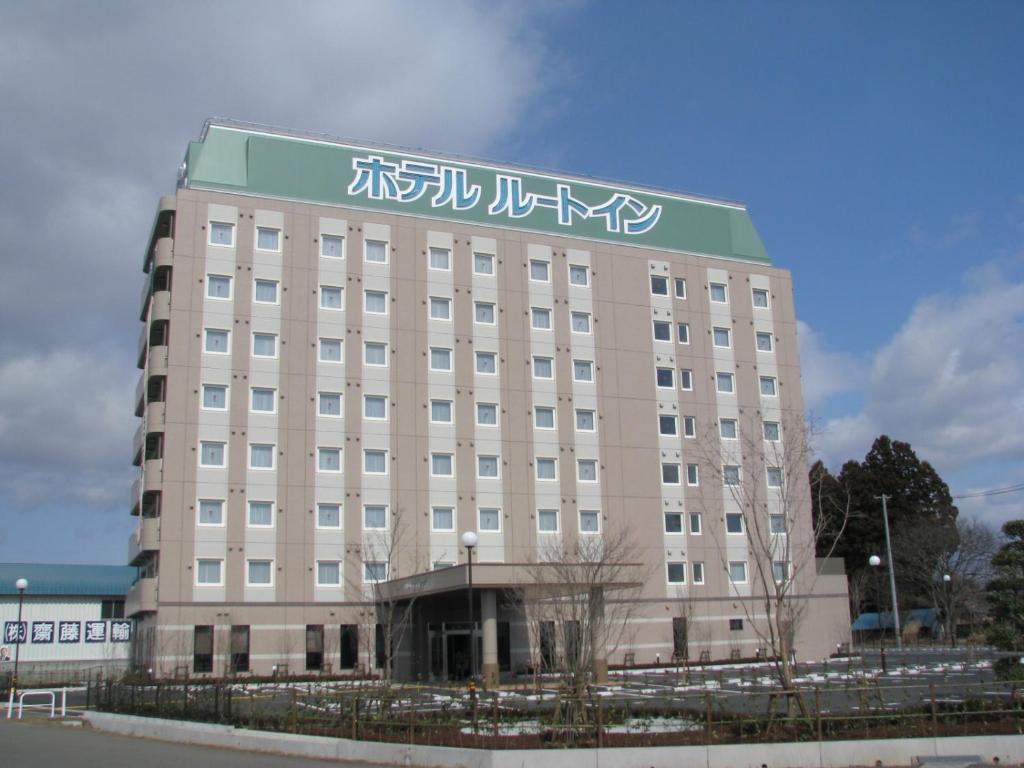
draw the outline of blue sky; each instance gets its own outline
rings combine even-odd
[[[138,6],[120,2],[22,4],[0,0],[0,121],[5,139],[0,151],[0,256],[5,274],[0,293],[0,560],[122,562],[133,519],[127,516],[137,302],[141,256],[156,197],[170,191],[184,147],[210,115],[469,154],[745,201],[775,263],[792,270],[799,318],[805,395],[820,431],[814,443],[830,467],[863,455],[879,432],[910,441],[960,493],[1024,483],[1024,249],[1023,53],[1024,6],[1019,3],[436,3],[307,3],[300,14],[270,2]],[[963,511],[995,523],[1024,515],[1024,493],[963,501]]]

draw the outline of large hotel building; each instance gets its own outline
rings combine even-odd
[[[175,194],[161,198],[145,256],[135,413],[141,420],[132,451],[139,471],[130,499],[139,523],[129,548],[139,576],[127,596],[127,615],[136,619],[135,662],[158,676],[373,671],[393,657],[396,674],[421,679],[452,679],[469,675],[471,625],[485,678],[557,663],[575,650],[574,622],[546,609],[572,592],[559,562],[621,557],[624,566],[586,586],[605,613],[594,665],[732,659],[769,653],[771,608],[786,605],[799,658],[821,657],[849,638],[846,584],[840,562],[815,560],[803,440],[803,406],[790,275],[771,265],[744,205],[615,183],[214,120],[188,148]],[[471,593],[461,534],[475,531]]]

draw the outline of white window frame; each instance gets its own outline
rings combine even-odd
[[[317,446],[316,451],[316,471],[320,473],[331,474],[342,474],[344,467],[344,456],[343,449],[339,446]],[[322,467],[321,456],[324,451],[338,451],[338,469],[326,469]]]
[[[689,323],[685,322],[676,322],[677,343],[681,345],[690,345],[690,334]]]
[[[211,246],[218,247],[231,248],[235,247],[235,236],[236,226],[234,223],[212,220],[208,221],[208,231],[207,244]],[[226,243],[214,242],[213,239],[214,225],[227,227],[230,232],[230,242]]]
[[[501,507],[477,507],[477,526],[480,531],[491,534],[496,534],[501,533],[503,526],[503,516]],[[485,528],[482,523],[482,514],[485,510],[495,512],[498,523],[498,528]]]
[[[277,413],[277,389],[268,387],[250,386],[249,411],[252,413],[272,415]],[[264,392],[270,392],[272,409],[268,410],[257,409],[254,407],[255,403],[255,395],[257,391]]]
[[[576,310],[570,312],[570,332],[579,335],[592,335],[592,315],[588,312]],[[586,320],[586,330],[576,330],[576,318],[581,318]]]
[[[452,479],[455,478],[456,462],[454,453],[440,451],[442,452],[430,452],[430,476],[432,477]],[[445,474],[435,473],[435,459],[447,457],[450,463],[450,472]]]
[[[257,277],[253,277],[253,303],[269,306],[276,306],[280,304],[281,296],[280,281],[268,278]],[[259,283],[270,284],[274,286],[274,301],[268,301],[257,298],[258,293],[257,289]]]
[[[488,277],[494,277],[496,270],[495,271],[496,258],[495,254],[491,254],[485,252],[473,251],[473,274],[476,275]],[[479,256],[488,257],[491,268],[489,272],[481,272],[477,270],[477,257]]]
[[[274,585],[274,560],[265,558],[246,558],[246,587],[259,588],[272,588]],[[251,578],[251,568],[254,563],[263,563],[267,564],[268,570],[268,581],[264,582],[254,582]]]
[[[260,442],[248,442],[248,469],[252,471],[266,471],[268,472],[277,470],[277,455],[276,444]],[[252,461],[253,451],[255,447],[270,448],[271,465],[269,467],[255,466]]]
[[[556,408],[553,406],[534,406],[534,429],[552,431],[557,428],[557,421]],[[550,412],[551,416],[551,426],[542,426],[539,422],[539,415],[541,411]]]
[[[452,272],[452,251],[450,248],[428,247],[427,260],[427,266],[429,271]],[[434,254],[444,254],[446,258],[446,266],[442,267],[438,267],[434,266]]]
[[[726,327],[714,326],[712,329],[713,347],[720,349],[731,349],[731,329]],[[725,343],[721,344],[718,337],[720,333],[725,335]]]
[[[682,434],[684,438],[691,439],[696,438],[696,417],[691,415],[684,415],[682,418]]]
[[[199,455],[198,459],[200,468],[225,469],[228,465],[228,454],[229,446],[227,441],[213,440],[200,440],[198,451]],[[223,448],[222,454],[223,460],[221,464],[203,464],[203,445],[208,443],[219,445]]]
[[[538,482],[558,482],[559,476],[559,469],[557,457],[551,457],[543,456],[541,457],[535,457],[534,466],[535,464],[535,480]],[[545,462],[550,461],[554,468],[554,477],[540,477],[540,468],[542,460]]]
[[[214,383],[205,383],[201,384],[200,405],[201,410],[220,412],[228,411],[230,407],[230,402],[229,397],[230,389],[229,385]],[[208,388],[215,388],[223,390],[223,399],[224,403],[223,407],[206,406],[206,394]]]
[[[337,587],[341,586],[342,580],[342,574],[343,562],[340,560],[324,560],[316,559],[315,564],[314,579],[316,587]],[[331,565],[336,567],[338,576],[336,581],[321,581],[321,565]]]
[[[474,324],[477,324],[492,327],[497,325],[498,308],[495,302],[485,301],[474,301]],[[491,321],[479,320],[478,310],[485,307],[489,307],[491,311]]]
[[[778,397],[778,382],[776,377],[772,376],[759,376],[759,392],[762,397]],[[769,393],[764,392],[764,386],[766,382],[770,382],[772,391]]]
[[[535,282],[549,284],[551,281],[551,264],[550,260],[542,259],[530,259],[528,263],[528,276],[530,281]],[[544,265],[545,271],[545,276],[542,280],[534,277],[534,265]]]
[[[475,410],[475,425],[483,427],[489,427],[493,428],[498,426],[500,422],[500,411],[497,403],[483,402],[477,402]],[[480,406],[489,406],[494,408],[495,414],[495,419],[494,423],[482,422],[480,420]]]
[[[716,392],[719,394],[736,395],[735,374],[730,372],[716,371],[715,374]],[[730,384],[730,389],[726,390],[721,388],[722,381],[719,377],[726,377]]]
[[[274,528],[274,514],[275,502],[268,500],[250,500],[246,500],[246,523],[247,527],[251,528],[270,529]],[[270,518],[270,523],[253,523],[253,506],[258,504],[269,506]]]
[[[675,369],[670,367],[656,366],[656,388],[663,389],[669,389],[674,390],[675,386]],[[668,385],[661,384],[658,379],[660,373],[667,371],[672,382]]]
[[[554,358],[552,357],[540,355],[534,355],[532,358],[532,363],[531,367],[532,371],[532,378],[544,381],[555,381],[555,365]],[[551,376],[541,376],[537,375],[537,360],[546,361],[550,366]]]
[[[370,340],[364,340],[363,360],[363,364],[368,367],[381,368],[385,368],[389,367],[389,346],[387,342],[382,342]],[[382,347],[384,352],[384,363],[378,363],[369,361],[367,352],[371,346],[378,347]]]
[[[708,288],[709,294],[709,299],[710,303],[721,304],[728,304],[728,285],[724,283],[709,282]],[[725,299],[720,301],[714,298],[714,287],[722,287]]]
[[[752,307],[756,310],[767,310],[771,308],[771,299],[770,290],[765,288],[752,287],[751,290],[752,291],[751,295]],[[765,298],[765,305],[763,306],[758,305],[755,300],[755,295],[759,293],[763,293]]]
[[[251,354],[254,359],[263,359],[267,360],[279,358],[279,343],[278,334],[261,331],[253,331],[251,335]],[[273,339],[274,353],[271,355],[257,354],[255,349],[257,337],[265,337]]]
[[[452,298],[448,297],[432,295],[428,297],[428,321],[452,323]],[[434,313],[435,303],[440,307],[444,307],[446,311],[446,316],[436,316]]]
[[[747,584],[749,575],[748,562],[746,561],[728,561],[727,573],[731,584]],[[732,571],[733,566],[741,566],[743,571],[743,579],[734,579]]]
[[[666,583],[673,586],[681,586],[687,584],[687,561],[666,561]],[[682,580],[672,580],[671,575],[672,566],[681,566],[682,574]]]
[[[685,466],[686,486],[691,487],[699,487],[700,483],[700,478],[699,463],[687,463]],[[693,477],[691,481],[691,467],[693,471]]]
[[[206,278],[206,289],[205,298],[215,301],[225,302],[229,302],[233,300],[234,281],[232,276],[216,273],[207,273]],[[210,295],[210,287],[214,278],[226,280],[228,288],[228,295],[223,297],[219,296]]]
[[[344,286],[321,284],[319,287],[319,309],[331,312],[341,312],[345,310],[344,297]],[[325,306],[324,301],[325,291],[334,291],[338,291],[339,306],[335,307],[331,306]]]
[[[364,314],[373,315],[381,317],[389,315],[388,292],[375,289],[364,288]],[[379,296],[383,296],[384,302],[384,311],[381,312],[369,309],[368,299],[372,293],[374,297]]]
[[[719,429],[720,439],[725,440],[738,440],[739,438],[738,420],[731,418],[724,418],[719,420]],[[732,435],[726,434],[725,428],[727,424],[732,424]]]
[[[363,475],[380,476],[389,476],[388,451],[384,449],[372,448],[363,448],[364,457],[363,466]],[[384,470],[380,472],[368,470],[367,461],[370,454],[379,454],[383,457],[384,463]]]
[[[203,337],[203,354],[224,355],[226,356],[231,354],[231,330],[211,327],[205,327]],[[225,333],[225,351],[209,350],[209,336],[210,332]]]
[[[661,462],[660,469],[661,485],[678,486],[682,484],[682,464],[675,462]],[[677,480],[674,482],[665,479],[665,471],[667,467],[675,467],[676,471]]]
[[[577,458],[577,482],[580,483],[597,484],[600,480],[600,468],[598,460],[586,458]],[[582,467],[584,463],[593,464],[594,470],[594,479],[591,480],[582,478],[581,473]]]
[[[340,530],[343,528],[344,516],[344,505],[340,502],[324,501],[316,503],[315,516],[315,528],[322,530]],[[337,507],[338,522],[337,525],[324,525],[321,521],[321,509],[328,507]]]
[[[343,260],[346,255],[346,243],[347,239],[344,235],[340,235],[328,233],[320,233],[320,257],[325,258]],[[327,239],[334,239],[340,241],[341,245],[339,256],[335,256],[325,253],[324,244]]]
[[[568,274],[568,284],[570,287],[585,288],[590,288],[590,269],[588,265],[570,263],[568,266],[567,276]],[[577,283],[572,280],[572,273],[573,269],[581,269],[585,278],[585,282],[581,283]]]
[[[652,296],[663,296],[667,297],[670,296],[668,277],[664,275],[658,275],[652,274],[650,277],[650,292]],[[655,288],[655,281],[659,281],[664,284],[665,289],[664,292],[656,291]]]
[[[200,587],[223,587],[225,582],[224,565],[224,558],[196,558],[195,563],[195,586]],[[200,565],[203,563],[217,563],[218,579],[216,582],[206,581],[200,581]]]
[[[679,437],[679,430],[678,417],[673,414],[658,414],[658,433],[660,437]],[[667,419],[671,419],[671,432],[667,432],[663,431],[663,420]]]
[[[784,481],[783,471],[781,467],[766,467],[766,481],[768,489],[780,489],[783,487]],[[777,477],[778,483],[773,483],[773,477]]]
[[[390,261],[390,248],[389,241],[385,240],[381,240],[374,238],[365,238],[363,251],[364,253],[364,263],[380,265],[388,265]],[[372,243],[383,245],[384,261],[378,261],[369,259],[369,245]]]
[[[688,512],[688,531],[689,535],[700,536],[703,532],[702,517],[700,512]],[[696,521],[696,527],[694,524]]]
[[[677,277],[673,279],[674,287],[674,294],[675,298],[684,300],[687,298],[686,285],[686,278],[681,278]],[[680,292],[680,284],[682,287],[682,292]]]
[[[500,480],[502,475],[501,466],[502,464],[500,455],[492,454],[477,454],[477,470],[476,475],[478,480]],[[481,473],[481,459],[494,459],[495,463],[495,470],[496,474],[492,475],[485,475]]]
[[[261,226],[255,226],[254,250],[275,253],[280,253],[282,250],[282,237],[283,233],[280,228]],[[272,233],[276,235],[276,247],[272,248],[265,248],[259,245],[260,234],[263,232]]]
[[[771,421],[762,421],[762,431],[763,439],[768,442],[781,442],[781,426],[779,422]],[[770,425],[774,426],[775,437],[768,437],[769,426]]]
[[[691,564],[691,583],[694,585],[704,585],[705,581],[704,565],[704,561],[693,561]]]
[[[655,342],[672,344],[672,321],[660,320],[654,319],[656,320],[652,320],[652,337]],[[668,331],[667,338],[658,338],[657,331],[658,327],[667,327]]]
[[[727,465],[722,466],[722,479],[724,487],[738,487],[742,485],[742,473],[740,465]],[[730,482],[733,478],[735,475],[735,482]]]
[[[592,434],[597,432],[598,415],[595,409],[585,408],[574,409],[574,425],[575,431]],[[581,428],[579,425],[579,414],[582,412],[591,414],[593,427],[590,429]]]
[[[727,536],[742,536],[747,532],[742,512],[725,512],[725,531]],[[739,523],[739,530],[730,530],[730,521],[738,521]]]
[[[667,536],[684,536],[686,532],[685,530],[684,515],[683,511],[678,510],[668,510],[663,513],[663,533]],[[669,530],[668,517],[678,518],[679,526],[679,530],[675,531]]]
[[[692,369],[679,369],[680,391],[693,391],[693,373]],[[687,386],[687,381],[689,385]]]
[[[755,350],[766,354],[770,353],[774,353],[774,336],[772,332],[760,331],[755,331]],[[760,346],[760,342],[763,338],[768,340],[768,344],[767,348],[763,348]]]
[[[593,384],[595,381],[595,376],[596,366],[594,360],[580,359],[573,359],[572,363],[573,369],[573,381],[578,383],[589,384]],[[589,378],[579,378],[577,367],[580,365],[586,366],[586,370],[589,370],[590,376]]]
[[[390,522],[390,512],[389,505],[385,504],[369,503],[364,503],[362,508],[361,527],[363,531],[388,531]],[[383,508],[384,515],[383,526],[367,526],[367,508]]]
[[[455,508],[450,506],[431,506],[431,531],[450,532],[455,531],[456,527],[456,517]],[[436,514],[440,510],[447,510],[450,515],[450,527],[438,527]]]
[[[537,533],[544,535],[558,535],[561,531],[559,510],[555,508],[545,508],[543,509],[537,509],[536,515],[537,523]],[[555,526],[554,530],[546,529],[541,528],[541,519],[542,513],[554,513],[555,522]]]
[[[211,528],[223,528],[226,524],[226,500],[218,498],[198,498],[196,502],[195,513],[196,511],[196,524],[198,527]],[[203,522],[202,517],[202,507],[204,502],[218,504],[219,506],[219,522]]]
[[[389,400],[388,396],[371,393],[364,393],[363,398],[364,407],[363,408],[363,419],[368,421],[385,422],[389,421]],[[382,417],[367,415],[367,405],[371,399],[375,401],[383,401],[384,409],[384,416]]]
[[[588,536],[591,535],[600,535],[602,531],[602,515],[600,510],[590,509],[578,509],[578,528],[580,535]],[[597,526],[596,530],[586,530],[583,526],[583,515],[593,515],[597,522]]]
[[[454,404],[452,400],[434,398],[430,400],[428,405],[429,411],[429,421],[433,424],[441,424],[450,425],[454,423]],[[434,420],[434,404],[442,404],[447,405],[449,419],[442,421]]]
[[[318,391],[317,398],[317,414],[319,417],[337,419],[343,418],[344,414],[344,393],[338,392]],[[334,396],[338,397],[338,414],[324,413],[322,409],[323,395]]]
[[[498,376],[499,357],[497,352],[483,351],[478,350],[474,352],[474,364],[475,374],[486,376]],[[488,355],[492,357],[494,361],[494,371],[486,371],[480,370],[480,361],[482,356],[488,356]]]
[[[441,347],[430,347],[428,351],[428,358],[429,370],[433,372],[446,373],[452,373],[453,367],[452,356],[453,352],[451,348]],[[434,351],[439,352],[447,352],[448,360],[448,368],[438,368],[434,367]]]
[[[552,309],[538,306],[531,306],[530,311],[530,315],[531,329],[540,331],[549,332],[553,329]],[[547,318],[547,325],[545,326],[536,324],[538,316]]]

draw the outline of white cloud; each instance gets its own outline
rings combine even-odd
[[[833,395],[856,390],[862,387],[866,379],[864,363],[851,355],[828,348],[825,339],[805,322],[798,321],[797,329],[801,366],[801,384],[806,409],[812,413],[818,412]]]
[[[966,274],[959,293],[936,295],[920,299],[900,331],[875,355],[863,393],[865,403],[859,413],[830,419],[818,444],[829,464],[864,456],[875,437],[883,433],[911,443],[921,457],[933,463],[942,475],[966,477],[986,465],[1024,460],[1024,306],[1024,283],[1005,267],[992,263]],[[1011,504],[973,503],[964,506],[1006,511]]]

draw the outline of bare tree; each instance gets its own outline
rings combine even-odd
[[[811,516],[811,495],[820,491],[809,484],[810,450],[806,426],[800,414],[783,414],[778,421],[763,421],[759,411],[729,424],[727,429],[718,423],[703,442],[702,459],[723,489],[724,524],[709,526],[725,572],[731,569],[727,533],[743,533],[750,558],[747,578],[753,599],[738,601],[767,654],[776,679],[790,701],[806,714],[806,707],[795,681],[795,640],[819,575],[818,552],[826,516],[816,525]],[[850,495],[838,497],[834,491],[820,502],[836,506],[828,517],[832,547],[823,557],[830,557],[850,515]],[[736,595],[744,597],[737,585],[731,586]],[[705,497],[705,506],[715,501]],[[729,439],[719,439],[724,432]]]

